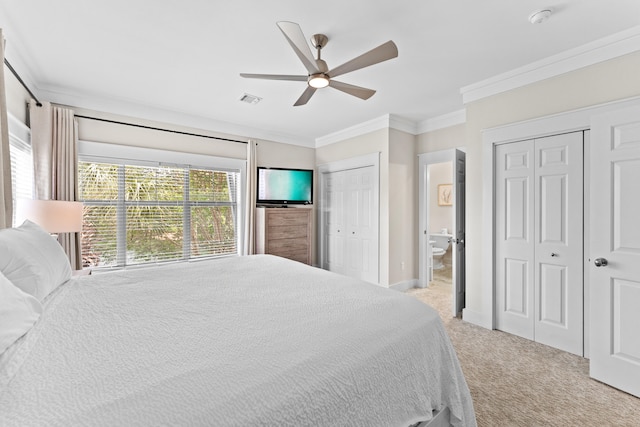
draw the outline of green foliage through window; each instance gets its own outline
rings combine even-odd
[[[177,167],[124,165],[79,161],[79,189],[81,199],[84,203],[84,220],[82,238],[83,267],[109,267],[197,258],[237,253],[237,187],[239,172]]]

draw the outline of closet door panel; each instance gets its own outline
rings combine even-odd
[[[533,195],[534,181],[533,140],[496,146],[496,177],[496,223],[496,327],[501,330],[530,339],[534,339],[534,279],[533,264],[534,260],[533,207]]]
[[[536,183],[535,194],[535,231],[536,237],[535,258],[536,308],[535,341],[579,355],[583,355],[583,177],[583,132],[574,132],[535,140]]]
[[[345,205],[344,172],[336,172],[327,174],[326,178],[326,200],[327,210],[324,216],[325,220],[325,234],[326,242],[324,247],[327,252],[324,257],[325,261],[324,269],[339,273],[344,273],[345,245],[346,228],[345,221]]]
[[[378,245],[377,239],[376,218],[377,213],[374,198],[373,167],[364,167],[346,171],[347,200],[347,229],[348,233],[346,250],[347,264],[347,275],[365,280],[374,283],[378,283],[378,255],[377,251]]]

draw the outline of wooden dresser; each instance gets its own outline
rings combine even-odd
[[[256,254],[270,254],[280,256],[311,265],[312,208],[256,208]]]

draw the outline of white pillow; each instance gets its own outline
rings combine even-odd
[[[35,323],[42,312],[42,307],[39,301],[32,296],[22,291],[15,286],[0,272],[0,355],[19,338],[25,334]]]
[[[64,251],[57,240],[33,222],[27,220],[20,227],[0,230],[0,271],[17,287],[23,291],[34,296],[41,301],[52,291],[61,284],[70,279],[72,273],[69,261]]]

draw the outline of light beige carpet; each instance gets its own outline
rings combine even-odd
[[[473,398],[477,420],[479,427],[513,426],[640,426],[640,399],[632,396],[589,378],[588,372],[589,368],[588,360],[559,350],[499,331],[491,331],[452,317],[450,277],[440,274],[429,289],[410,289],[407,293],[438,309],[455,348]]]

